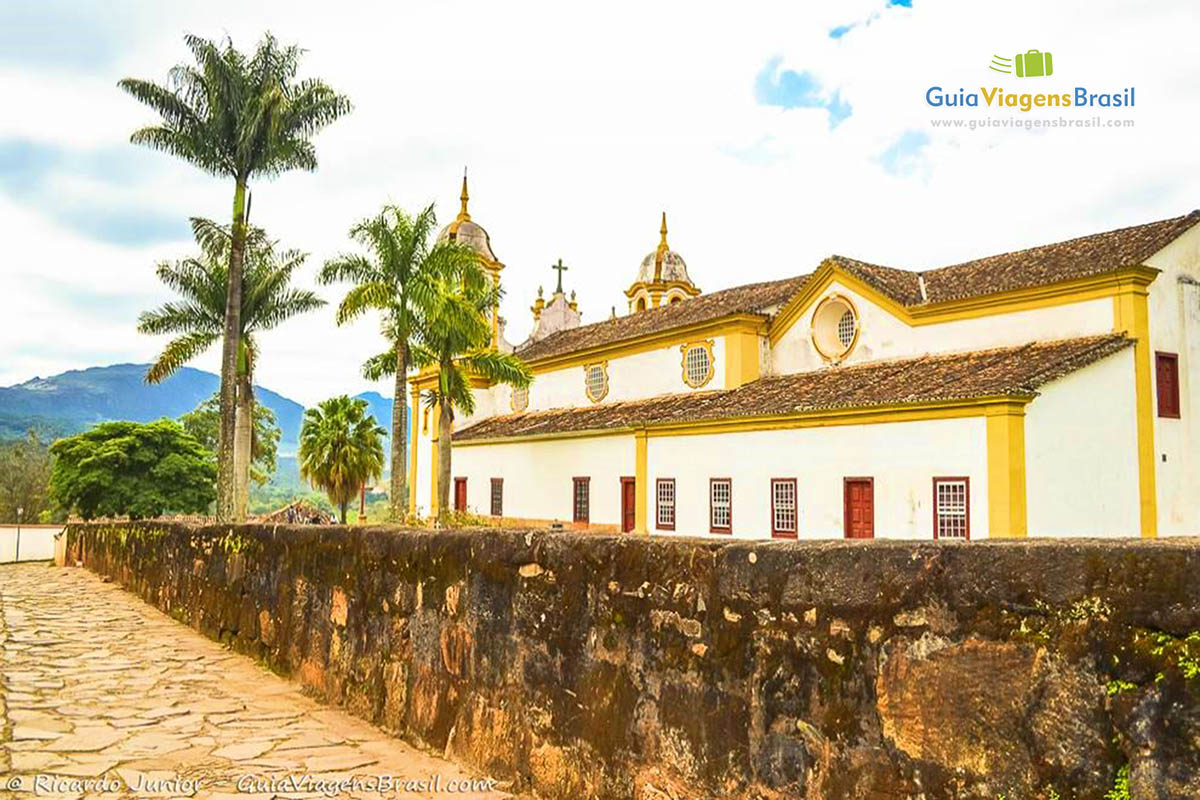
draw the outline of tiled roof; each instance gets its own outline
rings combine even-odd
[[[922,302],[918,274],[912,271],[872,264],[841,256],[833,255],[828,260],[870,285],[874,288],[904,305],[915,305]]]
[[[760,314],[766,319],[774,309],[792,297],[807,280],[807,274],[787,279],[745,285],[703,295],[672,305],[659,307],[617,318],[557,332],[517,349],[517,355],[529,361],[565,354],[671,329],[705,322],[738,313]]]
[[[1146,224],[1114,230],[1000,255],[993,256],[923,272],[928,302],[939,302],[1049,284],[1103,273],[1141,264],[1200,220],[1200,209],[1185,215]]]
[[[1016,395],[1033,395],[1043,385],[1129,346],[1133,342],[1118,333],[981,351],[935,355],[830,368],[790,375],[763,378],[737,389],[660,396],[644,400],[514,414],[489,418],[454,434],[454,441],[464,441],[582,431],[629,428],[667,423],[785,415],[806,412]]]

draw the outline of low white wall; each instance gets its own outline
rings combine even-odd
[[[799,500],[799,538],[841,538],[844,534],[844,477],[870,477],[874,479],[875,537],[932,539],[932,478],[966,476],[970,477],[970,522],[972,538],[984,538],[987,528],[986,430],[983,418],[973,418],[705,435],[650,439],[648,453],[649,490],[648,518],[652,535],[709,534],[709,478],[732,478],[734,538],[770,538],[770,479],[796,477]],[[653,489],[658,478],[676,479],[677,520],[675,533],[656,531]]]
[[[452,462],[452,477],[467,477],[467,505],[472,513],[486,515],[490,513],[490,478],[502,478],[504,482],[503,516],[571,522],[573,516],[572,495],[574,477],[590,477],[590,523],[618,525],[620,521],[620,477],[635,476],[635,444],[633,435],[613,435],[599,437],[454,447]]]
[[[64,530],[61,526],[28,526],[22,525],[20,529],[19,557],[21,562],[51,560],[54,556],[54,535]],[[16,559],[18,530],[15,525],[2,525],[0,529],[0,563],[13,563]]]

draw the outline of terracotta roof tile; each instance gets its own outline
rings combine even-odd
[[[1141,263],[1200,221],[1200,210],[1185,215],[920,272],[878,265],[836,255],[828,259],[906,307],[941,302],[1049,284],[1099,274]],[[809,274],[786,279],[745,285],[706,294],[683,302],[559,332],[518,348],[517,354],[531,362],[716,319],[736,313],[756,313],[767,318],[803,288]]]
[[[1200,209],[1182,216],[1086,236],[1009,253],[982,258],[921,273],[924,279],[929,302],[939,302],[1049,284],[1113,271],[1117,269],[1141,264],[1200,220]]]
[[[804,275],[781,280],[750,284],[710,293],[669,306],[665,306],[558,332],[518,348],[517,354],[526,360],[531,361],[600,346],[671,329],[705,322],[738,313],[760,314],[766,319],[801,288],[809,276]]]
[[[831,368],[790,375],[764,378],[737,389],[668,395],[643,400],[491,417],[454,434],[457,441],[627,428],[666,423],[771,416],[817,411],[1013,395],[1034,395],[1043,385],[1129,346],[1133,342],[1118,333],[981,351],[935,355]]]
[[[841,256],[835,255],[828,259],[881,292],[905,305],[914,305],[922,302],[918,274],[912,271],[872,264]]]

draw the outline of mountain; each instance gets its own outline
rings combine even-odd
[[[146,384],[144,378],[148,364],[119,364],[71,371],[47,378],[38,378],[0,390],[0,440],[24,435],[30,427],[48,439],[82,431],[99,422],[110,420],[150,421],[164,417],[176,418],[194,408],[217,391],[219,383],[218,375],[188,367],[183,368],[159,384]],[[255,386],[257,400],[274,411],[281,430],[280,453],[295,453],[304,409],[301,404],[265,388]]]
[[[386,438],[390,438],[393,403],[392,398],[382,396],[378,392],[368,391],[354,396],[366,400],[369,407],[369,412],[376,420],[379,425],[389,432]]]
[[[24,437],[32,427],[45,441],[80,432],[100,422],[111,420],[151,421],[164,417],[176,418],[193,409],[217,391],[220,379],[215,374],[185,366],[159,384],[146,384],[144,378],[148,364],[118,364],[65,372],[48,378],[35,378],[20,384],[0,389],[0,441]],[[279,451],[281,458],[295,455],[305,406],[270,390],[256,385],[256,399],[275,413],[281,432]],[[390,432],[393,400],[372,390],[355,395],[367,401],[370,412],[381,426]],[[385,452],[389,445],[389,437],[385,436]]]

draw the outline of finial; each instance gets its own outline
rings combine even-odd
[[[668,249],[667,238],[668,229],[667,228],[666,214],[664,210],[662,213],[660,231],[660,239],[659,248],[663,250]]]
[[[614,320],[617,319],[617,314],[615,305],[611,307],[611,312],[610,319]]]
[[[543,297],[543,287],[539,285],[537,294],[539,298]]]
[[[464,171],[461,194],[460,193],[461,208],[458,220],[469,220],[470,216],[468,212],[468,203],[469,197],[467,179],[467,168],[464,166]]]

